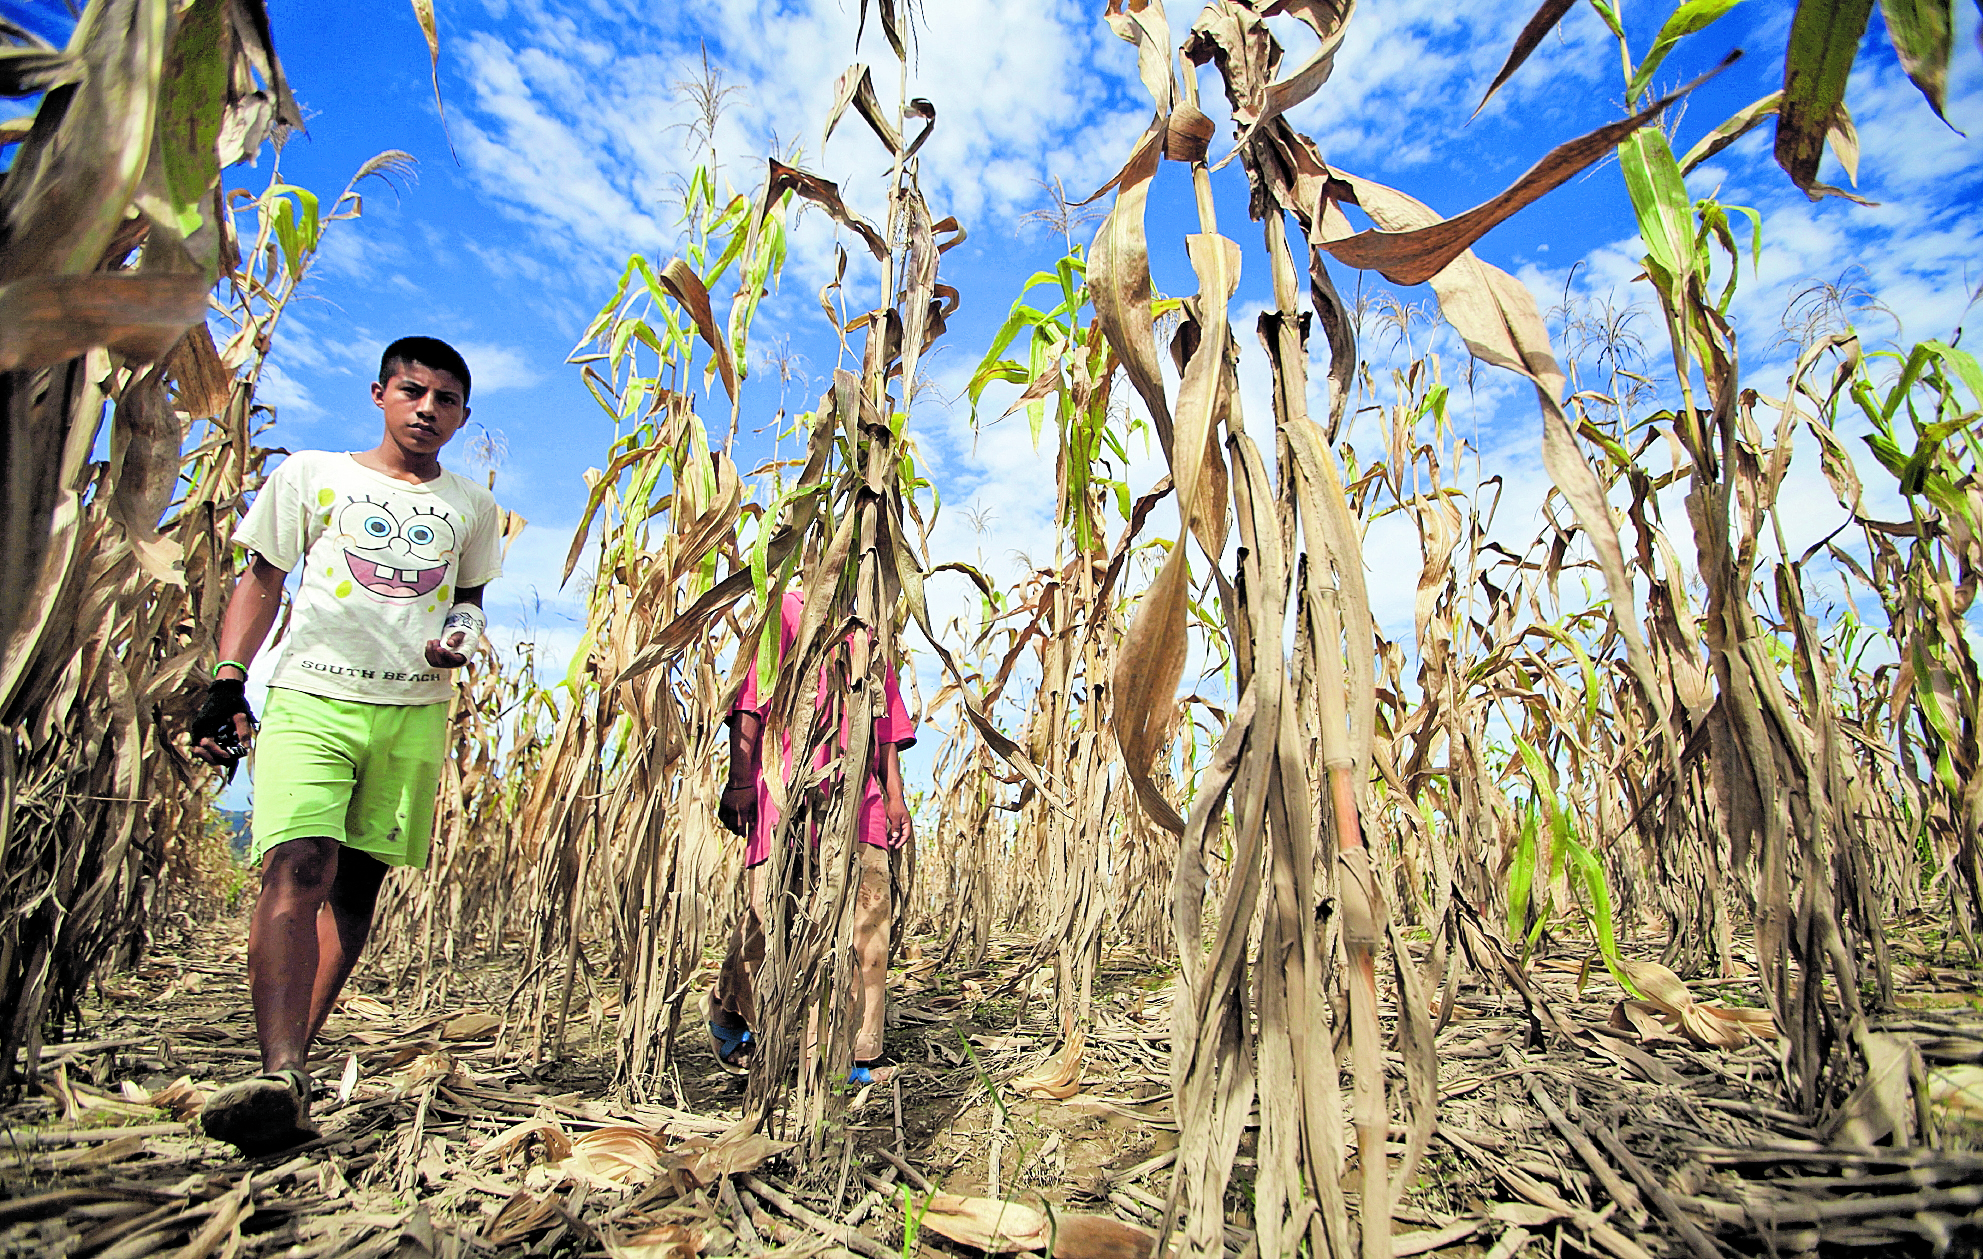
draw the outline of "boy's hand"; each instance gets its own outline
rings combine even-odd
[[[207,763],[232,769],[247,753],[252,742],[255,723],[252,711],[246,700],[243,679],[221,678],[210,683],[204,704],[189,726],[192,755]]]
[[[428,640],[425,650],[426,661],[433,667],[451,669],[468,664],[468,655],[482,639],[486,630],[487,619],[478,602],[459,601],[451,609],[442,626],[440,638]],[[479,601],[479,587],[474,594]]]
[[[431,667],[451,670],[468,664],[468,656],[459,651],[451,650],[440,638],[429,640],[425,647],[425,658]]]
[[[722,825],[734,834],[741,836],[747,835],[755,819],[757,807],[757,790],[755,784],[727,785],[719,801],[718,818]]]
[[[899,847],[912,841],[914,836],[914,823],[905,801],[890,794],[885,803],[885,813],[887,837],[891,848]]]

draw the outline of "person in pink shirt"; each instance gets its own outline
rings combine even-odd
[[[766,953],[764,931],[768,862],[780,818],[765,771],[762,736],[775,686],[762,686],[754,660],[729,716],[731,752],[730,773],[718,813],[725,826],[748,839],[746,851],[747,903],[734,928],[729,951],[707,1003],[709,1030],[719,1063],[730,1071],[743,1071],[752,1052],[756,977]],[[883,1049],[886,974],[893,906],[889,850],[913,841],[913,828],[902,781],[899,752],[915,743],[915,725],[901,696],[896,668],[888,666],[884,678],[885,713],[876,720],[872,738],[873,758],[859,807],[857,864],[859,877],[853,937],[857,976],[853,1084],[884,1081],[893,1069],[877,1065]],[[787,590],[781,603],[779,657],[783,663],[791,652],[805,608],[805,593]],[[795,777],[792,731],[783,731],[778,758],[790,783]],[[830,700],[827,671],[823,666],[813,701],[822,707]],[[814,767],[826,766],[834,751],[822,746]],[[844,715],[840,731],[841,747],[849,735]],[[794,720],[806,720],[803,708]]]

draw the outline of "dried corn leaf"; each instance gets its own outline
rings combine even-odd
[[[1086,1214],[1057,1214],[1053,1217],[1054,1231],[1050,1253],[1058,1259],[1144,1259],[1152,1253],[1157,1238],[1153,1232],[1110,1216]]]
[[[869,66],[856,62],[843,72],[835,87],[835,104],[829,112],[822,143],[828,142],[847,105],[851,103],[891,155],[901,152],[902,136],[884,114],[875,93]]]
[[[1476,117],[1498,90],[1527,59],[1548,34],[1575,5],[1576,0],[1544,0],[1520,33],[1503,65],[1477,105],[1469,120]]]
[[[460,1041],[480,1039],[499,1029],[504,1021],[501,1017],[488,1012],[466,1012],[447,1021],[440,1027],[439,1034],[443,1041]]]
[[[1282,114],[1311,97],[1332,75],[1335,56],[1345,36],[1355,0],[1276,0],[1267,11],[1290,14],[1302,22],[1317,36],[1319,44],[1304,63],[1291,74],[1247,93],[1249,99],[1234,110],[1234,120],[1245,128],[1233,155],[1246,148],[1252,138]]]
[[[233,391],[233,379],[221,363],[210,329],[204,322],[198,322],[188,329],[165,360],[166,374],[173,385],[175,407],[190,419],[206,419],[219,415],[227,406]]]
[[[338,1012],[348,1017],[360,1018],[376,1022],[388,1021],[393,1018],[393,1011],[390,1006],[374,997],[346,995],[339,1003]]]
[[[1799,0],[1792,18],[1774,150],[1779,165],[1813,202],[1830,195],[1861,199],[1821,182],[1817,178],[1823,153],[1843,103],[1846,86],[1873,7],[1873,0]]]
[[[68,1078],[67,1064],[63,1064],[44,1085],[44,1090],[61,1104],[66,1122],[105,1125],[126,1121],[150,1120],[158,1108],[149,1102],[138,1103],[110,1096]]]
[[[493,1247],[509,1246],[551,1226],[564,1217],[560,1195],[553,1193],[538,1194],[520,1190],[506,1201],[482,1235],[482,1240]]]
[[[661,1137],[647,1129],[631,1125],[613,1125],[589,1132],[572,1139],[570,1154],[556,1165],[558,1170],[617,1188],[635,1188],[647,1183],[664,1171]]]
[[[1032,1207],[993,1199],[934,1193],[924,1204],[920,1216],[920,1226],[932,1230],[949,1239],[992,1253],[1043,1250],[1051,1239],[1051,1223],[1046,1215]]]
[[[1613,1029],[1633,1035],[1643,1044],[1678,1040],[1676,1019],[1671,1030],[1660,1008],[1649,1002],[1632,1000],[1624,1000],[1615,1003],[1608,1022]]]
[[[1914,1141],[1916,1117],[1911,1081],[1924,1070],[1915,1044],[1892,1034],[1867,1033],[1859,1038],[1868,1073],[1842,1105],[1831,1126],[1831,1138],[1837,1144],[1852,1148],[1869,1148],[1891,1137],[1894,1146],[1905,1147]]]
[[[846,206],[835,183],[771,159],[764,198],[758,209],[760,218],[769,214],[771,208],[785,192],[791,191],[820,205],[836,221],[858,234],[877,259],[887,260],[889,252],[880,232]]]
[[[1634,1007],[1649,1007],[1663,1019],[1666,1031],[1682,1033],[1696,1045],[1704,1047],[1738,1048],[1753,1039],[1776,1039],[1775,1023],[1767,1011],[1699,1004],[1681,978],[1660,963],[1623,959],[1621,966],[1646,1001],[1620,1003],[1627,1016],[1637,1026]]]
[[[699,276],[680,257],[670,260],[658,274],[659,283],[690,315],[699,333],[712,351],[715,368],[722,378],[728,397],[734,401],[738,398],[737,372],[728,341],[715,317],[708,293]]]
[[[505,1168],[514,1162],[532,1162],[532,1142],[537,1143],[537,1151],[543,1161],[558,1163],[571,1155],[572,1140],[562,1127],[551,1120],[536,1118],[519,1123],[493,1137],[478,1148],[473,1157],[475,1161],[493,1161]]]
[[[1781,103],[1782,93],[1773,92],[1743,108],[1695,144],[1679,161],[1682,174],[1690,173],[1697,167],[1725,149],[1767,119],[1775,115]]]
[[[691,1138],[672,1148],[671,1152],[687,1159],[688,1169],[698,1182],[707,1185],[726,1175],[739,1175],[753,1171],[769,1160],[793,1148],[794,1143],[775,1140],[756,1131],[756,1120],[748,1120],[713,1138]]]
[[[598,1238],[610,1259],[690,1259],[699,1254],[703,1238],[700,1232],[681,1225],[664,1224],[635,1233],[623,1234],[612,1228],[603,1229]]]
[[[1176,85],[1171,69],[1171,40],[1166,13],[1160,0],[1108,0],[1104,19],[1116,35],[1136,47],[1139,76],[1152,97],[1160,117],[1167,117],[1172,111]]]
[[[1142,138],[1111,185],[1119,188],[1114,206],[1097,231],[1091,248],[1088,277],[1098,322],[1152,418],[1165,445],[1169,446],[1172,423],[1156,342],[1145,218],[1150,185],[1159,164],[1166,132],[1154,125]]]
[[[93,1146],[86,1146],[52,1155],[49,1160],[52,1166],[67,1170],[106,1166],[143,1153],[144,1138],[136,1135],[121,1136]]]
[[[437,1050],[417,1056],[406,1069],[397,1073],[391,1081],[395,1094],[402,1096],[424,1085],[437,1085],[464,1081],[453,1058],[448,1054]]]
[[[157,1109],[167,1111],[180,1120],[189,1120],[199,1113],[214,1089],[195,1085],[190,1076],[182,1076],[170,1084],[152,1093],[148,1100],[149,1105]]]
[[[1189,310],[1198,325],[1197,343],[1183,365],[1177,406],[1167,450],[1183,528],[1139,606],[1124,639],[1114,680],[1117,707],[1115,729],[1123,764],[1147,816],[1172,834],[1183,834],[1185,822],[1154,782],[1152,770],[1160,750],[1168,744],[1177,715],[1176,691],[1185,665],[1188,602],[1185,531],[1197,535],[1210,556],[1221,555],[1228,509],[1223,482],[1223,465],[1213,444],[1216,424],[1229,404],[1227,358],[1231,342],[1227,309],[1239,281],[1241,252],[1236,243],[1218,234],[1200,233],[1187,237],[1187,250],[1201,287]]]
[[[920,1209],[920,1224],[950,1239],[991,1253],[1047,1251],[1060,1259],[1142,1259],[1150,1253],[1157,1236],[1147,1230],[1107,1216],[1042,1211],[1026,1205],[993,1199],[940,1194],[932,1195]]]
[[[27,277],[0,285],[0,371],[27,370],[63,362],[98,346],[106,346],[134,360],[150,362],[163,358],[205,311],[209,281],[199,275],[100,273]]]
[[[1378,271],[1395,284],[1417,284],[1430,280],[1489,230],[1611,152],[1623,141],[1704,80],[1698,79],[1679,90],[1657,100],[1640,112],[1558,146],[1499,195],[1457,216],[1405,232],[1369,230],[1344,239],[1321,241],[1322,247],[1347,265]]]
[[[1013,1079],[1010,1083],[1012,1088],[1026,1096],[1061,1099],[1073,1097],[1080,1090],[1085,1046],[1085,1030],[1077,1028],[1059,1053],[1036,1070]]]

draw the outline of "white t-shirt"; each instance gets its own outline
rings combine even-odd
[[[438,636],[458,588],[483,586],[501,573],[499,510],[489,490],[449,471],[425,485],[403,482],[363,466],[349,454],[306,450],[289,456],[267,479],[233,537],[235,542],[288,573],[305,564],[271,685],[325,697],[386,705],[417,705],[448,701],[453,691],[453,671],[435,669],[425,661],[425,644]]]

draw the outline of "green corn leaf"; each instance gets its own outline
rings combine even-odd
[[[1638,991],[1630,982],[1621,965],[1616,941],[1611,897],[1602,866],[1593,853],[1576,840],[1567,830],[1562,841],[1568,864],[1568,869],[1573,885],[1580,885],[1590,904],[1590,918],[1600,953],[1612,975],[1628,993],[1638,997]]]
[[[561,685],[575,699],[581,696],[583,689],[583,672],[590,655],[593,639],[592,629],[588,628],[581,636],[575,648]]]
[[[590,343],[603,333],[619,311],[637,268],[646,266],[645,259],[638,255],[634,255],[623,272],[612,297],[600,310],[581,336],[578,343],[582,346]]]
[[[293,190],[303,213],[299,230],[305,249],[311,253],[317,249],[321,239],[321,225],[318,195],[307,189],[298,187]]]
[[[1572,843],[1569,813],[1553,795],[1544,801],[1550,832],[1550,842],[1545,852],[1541,874],[1540,886],[1546,888],[1552,883],[1558,869],[1568,870],[1568,847]],[[1544,925],[1543,915],[1538,911],[1524,950],[1532,950],[1538,941]]]
[[[1974,355],[1936,340],[1931,340],[1921,344],[1921,350],[1956,376],[1969,389],[1973,404],[1983,407],[1983,369]]]
[[[1641,237],[1647,249],[1655,280],[1667,287],[1669,300],[1676,308],[1681,306],[1680,294],[1693,271],[1696,255],[1693,207],[1666,135],[1654,126],[1639,129],[1618,146],[1620,165]]]
[[[1531,798],[1525,812],[1509,874],[1507,936],[1511,940],[1524,939],[1528,929],[1530,898],[1536,868],[1536,845],[1539,827],[1535,801]]]
[[[1931,367],[1934,356],[1928,342],[1915,346],[1905,361],[1901,372],[1896,382],[1890,389],[1881,410],[1881,418],[1890,423],[1907,401],[1916,382]]]
[[[1546,624],[1539,627],[1565,646],[1577,661],[1582,678],[1585,696],[1585,713],[1587,722],[1595,723],[1598,715],[1601,693],[1595,664],[1581,643],[1558,624]]]
[[[1591,0],[1591,6],[1600,16],[1615,38],[1623,45],[1626,38],[1617,6],[1609,0]]]
[[[747,231],[734,231],[729,234],[716,263],[701,276],[706,289],[713,289],[722,275],[743,253],[749,239]]]
[[[1686,0],[1667,19],[1628,85],[1626,99],[1628,107],[1636,103],[1661,63],[1681,40],[1704,29],[1722,17],[1742,0]]]
[[[157,106],[155,152],[161,159],[174,222],[182,235],[192,235],[203,222],[201,207],[221,174],[216,142],[226,113],[230,46],[227,6],[219,0],[198,0],[183,12],[167,58]]]
[[[303,264],[303,256],[300,238],[295,221],[294,204],[285,198],[276,198],[271,209],[273,231],[284,258],[286,268],[292,279],[300,277]]]
[[[1019,364],[1002,356],[1021,330],[1037,326],[1047,318],[1043,313],[1020,303],[1015,305],[993,340],[967,388],[967,394],[972,404],[972,420],[976,422],[976,409],[984,389],[992,380],[1007,380],[1013,383],[1029,384],[1031,378]],[[1020,371],[1022,375],[1001,374],[1009,369]]]
[[[1792,20],[1785,65],[1783,101],[1779,107],[1775,146],[1776,160],[1798,187],[1815,200],[1827,195],[1847,195],[1817,180],[1825,144],[1843,101],[1847,82],[1871,13],[1873,0],[1799,0]]]
[[[1938,115],[1943,115],[1952,38],[1952,0],[1880,0],[1880,7],[1892,46],[1903,69]]]
[[[1512,735],[1537,796],[1548,802],[1553,812],[1555,795],[1555,779],[1553,773],[1537,748],[1520,735]]]

